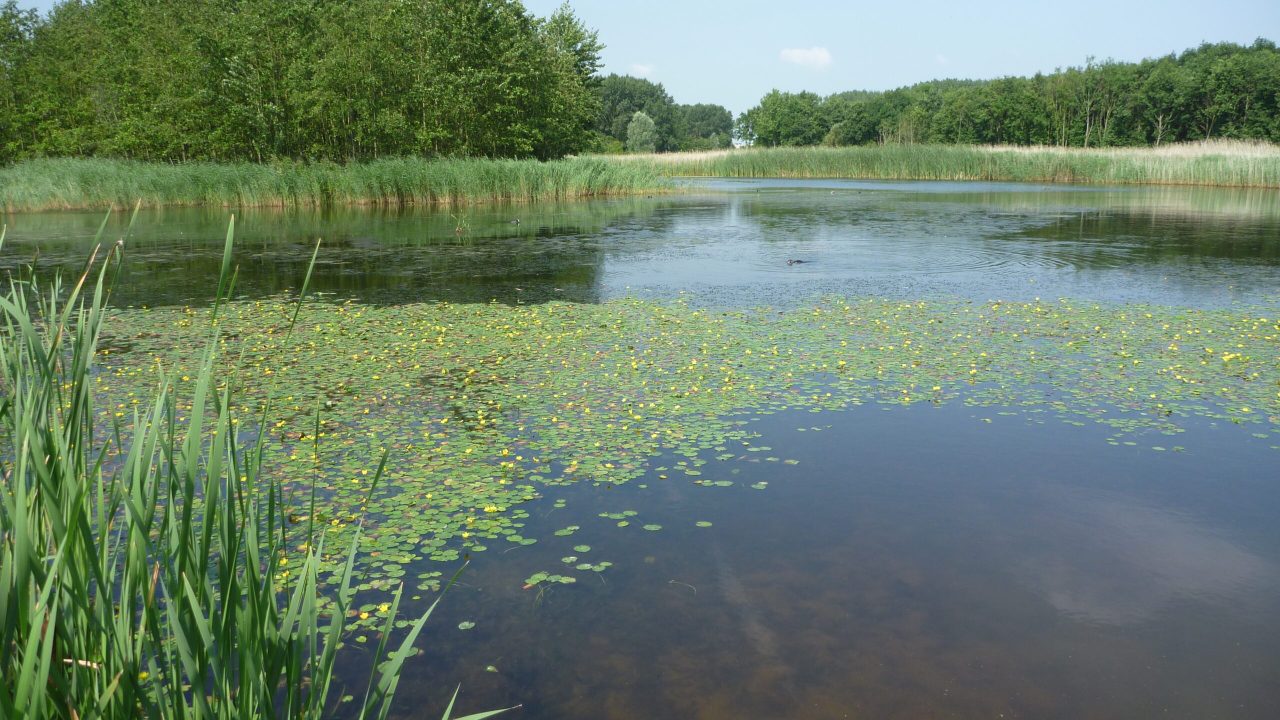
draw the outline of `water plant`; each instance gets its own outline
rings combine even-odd
[[[759,148],[660,155],[610,157],[611,162],[646,166],[657,172],[676,177],[897,179],[902,180],[968,180],[1061,183],[1197,185],[1280,188],[1280,147],[1262,143],[1210,142],[1152,148],[1094,149],[1039,147],[905,144],[846,147]]]
[[[277,477],[262,472],[267,446],[234,411],[235,385],[219,372],[219,311],[234,286],[229,231],[222,278],[195,371],[181,380],[160,371],[149,395],[130,408],[128,419],[105,422],[98,406],[100,373],[95,363],[107,317],[108,278],[119,243],[68,287],[55,280],[47,289],[31,279],[15,279],[0,300],[0,434],[5,442],[0,461],[0,713],[7,717],[199,718],[320,717],[335,712],[336,662],[355,593],[355,555],[361,536],[357,527],[345,555],[328,551],[324,529],[308,522],[299,553]],[[390,644],[403,591],[399,587],[379,613],[380,638],[370,657],[374,668],[357,710],[358,717],[387,717],[402,668],[436,603],[410,623],[399,645]]]
[[[629,194],[651,194],[664,189],[669,183],[646,167],[581,158],[542,162],[533,160],[443,159],[404,157],[340,164],[329,162],[226,163],[190,162],[180,164],[92,158],[31,160],[0,168],[0,208],[10,212],[61,209],[128,207],[139,201],[144,207],[177,205],[295,207],[342,205],[376,205],[387,206],[550,201]]]
[[[738,458],[786,466],[800,460],[771,455],[770,446],[751,444],[751,416],[784,410],[825,411],[878,402],[888,406],[959,403],[1106,426],[1116,443],[1170,444],[1170,437],[1206,419],[1273,437],[1280,423],[1280,380],[1274,360],[1280,320],[1268,307],[1208,309],[1055,301],[985,302],[828,297],[786,308],[725,309],[630,298],[595,304],[409,303],[379,306],[351,301],[307,304],[298,315],[294,350],[282,350],[282,321],[291,311],[285,299],[269,297],[231,302],[219,310],[220,324],[240,352],[223,354],[227,376],[237,378],[244,413],[257,413],[274,385],[280,418],[270,431],[271,459],[262,470],[285,478],[284,499],[292,511],[310,518],[311,487],[318,488],[317,521],[346,534],[368,513],[361,539],[361,592],[389,594],[420,560],[452,561],[466,554],[579,539],[584,527],[634,533],[648,523],[676,525],[620,507],[598,508],[548,524],[541,531],[527,526],[531,506],[568,484],[612,485],[651,476],[654,482],[686,482],[715,493],[767,492],[774,484],[735,482],[710,463]],[[168,307],[119,309],[100,387],[108,414],[129,407],[157,359],[181,372],[194,367],[189,330],[209,309]],[[390,453],[386,476],[373,494],[362,458]]]

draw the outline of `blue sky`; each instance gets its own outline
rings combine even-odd
[[[605,45],[606,72],[639,75],[663,84],[678,103],[715,102],[738,113],[754,105],[769,89],[810,90],[824,95],[849,89],[888,89],[936,78],[983,78],[1031,74],[1084,63],[1087,57],[1132,61],[1186,49],[1204,42],[1230,41],[1247,44],[1260,36],[1280,42],[1280,0],[1145,0],[1077,0],[1052,3],[1006,0],[962,3],[934,0],[843,2],[832,0],[739,0],[710,2],[701,0],[573,0],[570,4],[587,25],[598,30]],[[562,0],[525,0],[525,6],[539,16],[550,14]],[[53,0],[19,0],[20,4],[45,10]]]

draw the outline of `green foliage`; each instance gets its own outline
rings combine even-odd
[[[611,74],[602,80],[599,87],[601,109],[596,126],[597,130],[622,142],[628,142],[627,130],[636,112],[642,112],[652,120],[656,127],[655,150],[664,151],[676,149],[677,123],[677,113],[675,103],[660,84],[639,78]]]
[[[885,92],[852,91],[820,99],[808,93],[769,92],[756,107],[738,116],[736,132],[743,141],[769,146],[825,144],[835,146],[892,143],[1052,145],[1090,147],[1154,145],[1217,138],[1250,139],[1280,142],[1280,53],[1272,42],[1260,39],[1248,47],[1227,43],[1209,44],[1175,55],[1133,63],[1087,61],[1085,66],[1032,77],[1009,77],[988,81],[932,81]]]
[[[17,151],[15,139],[19,107],[16,89],[19,68],[24,67],[31,49],[31,43],[39,16],[32,10],[23,10],[17,6],[16,0],[6,0],[0,7],[0,163],[10,159]]]
[[[172,160],[349,160],[401,155],[467,155],[551,158],[584,150],[599,109],[595,75],[602,45],[564,5],[545,21],[531,16],[517,0],[425,0],[390,4],[380,0],[322,3],[305,0],[194,0],[188,3],[158,3],[136,0],[61,3],[42,21],[17,11],[12,2],[0,14],[0,80],[0,109],[11,110],[0,123],[0,157],[100,156]]]
[[[733,116],[727,109],[718,105],[704,103],[691,105],[678,105],[679,119],[679,150],[706,150],[730,147],[733,133]]]
[[[751,127],[744,139],[767,146],[783,146],[814,145],[822,140],[829,127],[824,121],[821,109],[822,101],[818,95],[809,92],[789,93],[773,90],[765,96],[757,107],[752,109]]]
[[[69,289],[56,282],[46,291],[31,280],[14,282],[0,302],[0,379],[6,392],[0,406],[0,426],[6,445],[0,463],[5,482],[0,491],[0,711],[8,718],[163,718],[324,717],[333,711],[334,664],[353,597],[353,560],[360,536],[357,532],[344,561],[326,557],[323,531],[312,526],[303,531],[306,552],[291,551],[279,479],[259,475],[264,460],[262,436],[247,445],[232,409],[230,379],[216,371],[220,332],[212,313],[194,376],[179,391],[177,378],[160,373],[152,401],[134,404],[128,421],[105,422],[97,405],[100,376],[95,364],[106,318],[107,277],[114,263],[110,257]],[[435,604],[412,624],[398,648],[388,645],[401,593],[387,606],[381,640],[371,658],[374,669],[358,717],[386,718],[402,667]],[[233,271],[227,262],[218,289],[219,299],[231,295]],[[334,584],[322,589],[321,569]],[[226,258],[230,258],[232,231],[228,229]]]
[[[629,152],[644,153],[651,153],[655,151],[657,143],[657,133],[654,121],[642,111],[636,111],[627,127],[627,136],[626,147]]]

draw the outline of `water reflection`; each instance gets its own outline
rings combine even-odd
[[[561,204],[449,209],[248,210],[238,218],[240,289],[252,297],[299,286],[316,239],[323,238],[314,285],[319,291],[376,302],[447,300],[465,302],[595,301],[627,294],[666,297],[682,294],[712,304],[750,305],[801,301],[820,293],[898,297],[1029,298],[1041,296],[1208,306],[1274,300],[1280,259],[1280,200],[1274,191],[1188,188],[1105,188],[976,183],[862,183],[839,181],[710,181],[690,195]],[[228,210],[168,209],[141,213],[130,242],[125,278],[117,303],[194,303],[207,299],[219,266]],[[102,217],[95,212],[9,215],[10,238],[0,258],[0,269],[11,270],[34,261],[46,271],[78,271]],[[108,239],[123,233],[125,218],[112,218]]]
[[[1057,610],[1077,620],[1114,625],[1127,625],[1151,620],[1176,602],[1189,600],[1227,605],[1243,603],[1260,590],[1276,585],[1277,571],[1274,560],[1267,560],[1219,535],[1195,519],[1118,494],[1065,489],[1045,497],[1045,506],[1059,510],[1039,515],[1032,520],[1054,543],[1033,543],[1025,548],[1024,579]]]
[[[462,589],[448,598],[431,643],[441,655],[415,667],[419,677],[459,677],[471,709],[523,701],[525,718],[957,717],[1271,717],[1280,703],[1280,572],[1279,488],[1256,471],[1275,462],[1266,441],[1206,426],[1195,431],[1203,443],[1180,454],[1106,446],[1104,429],[1042,426],[966,407],[911,408],[864,407],[838,414],[785,413],[755,422],[771,455],[802,459],[794,467],[750,453],[702,468],[704,478],[733,480],[731,488],[701,488],[679,472],[611,490],[580,485],[562,489],[567,508],[534,512],[528,529],[548,540],[506,555],[478,555]],[[552,567],[576,543],[590,544],[592,559],[614,561],[610,572],[540,594],[519,589],[529,571]],[[620,527],[596,514],[626,508],[665,526],[658,533]],[[431,717],[440,700],[427,687],[409,682],[408,716]],[[583,526],[573,538],[553,538],[549,530],[571,523]],[[462,618],[478,619],[477,632],[449,631]]]
[[[1180,438],[1186,453],[1108,446],[1104,427],[1044,426],[955,404],[887,409],[869,406],[836,415],[778,414],[753,423],[772,450],[708,464],[703,477],[733,481],[731,487],[701,488],[679,473],[657,471],[625,487],[547,487],[521,532],[541,542],[482,552],[432,620],[426,655],[410,664],[396,712],[401,717],[439,717],[454,681],[463,682],[465,710],[524,703],[521,718],[966,717],[1274,717],[1280,698],[1280,491],[1274,480],[1275,442],[1203,423]],[[708,194],[592,203],[441,211],[411,210],[252,211],[237,219],[241,292],[251,296],[298,286],[317,237],[324,237],[315,284],[321,292],[371,301],[592,302],[619,295],[685,296],[720,305],[802,302],[822,292],[908,297],[1014,298],[1035,295],[1204,305],[1269,301],[1280,286],[1280,199],[1248,191],[1064,188],[981,183],[709,183]],[[207,301],[220,261],[225,212],[167,209],[140,216],[116,302],[150,305]],[[36,261],[45,271],[78,269],[100,218],[97,214],[14,215],[0,269]],[[523,589],[532,572],[560,570],[579,543],[614,567],[570,586]],[[598,516],[624,508],[640,514],[627,530]],[[571,522],[583,528],[570,539],[553,535]],[[366,662],[365,651],[352,646],[348,662]]]

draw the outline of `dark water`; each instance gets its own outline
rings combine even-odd
[[[712,304],[755,305],[834,293],[913,298],[960,297],[980,300],[1061,297],[1205,306],[1276,299],[1280,264],[1280,194],[1275,191],[1172,188],[1104,189],[980,183],[863,183],[840,181],[747,181],[706,183],[699,193],[662,198],[444,211],[343,209],[290,211],[248,210],[236,220],[240,291],[251,297],[300,286],[316,240],[322,240],[315,282],[317,290],[374,302],[418,300],[537,302],[553,299],[588,302],[630,294],[658,298],[685,292]],[[125,280],[115,300],[126,305],[207,302],[216,283],[230,210],[168,209],[141,213],[129,238]],[[35,263],[47,271],[80,269],[102,213],[44,213],[6,216],[10,234],[0,259],[0,270]],[[119,213],[109,221],[108,243],[123,234],[128,216]]]
[[[582,484],[547,490],[522,533],[540,543],[480,554],[438,611],[400,689],[398,715],[437,718],[457,681],[464,712],[523,702],[519,718],[757,718],[1084,717],[1271,718],[1280,716],[1280,464],[1275,437],[1261,439],[1234,425],[1194,421],[1178,453],[1107,444],[1108,429],[956,404],[768,415],[749,423],[764,451],[730,447],[733,459],[708,461],[702,479],[732,480],[730,487],[700,487],[659,457],[647,477],[617,489]],[[1207,307],[1280,304],[1280,195],[1273,191],[1074,188],[955,183],[717,182],[687,196],[445,212],[354,210],[246,213],[236,221],[241,293],[254,297],[298,287],[316,238],[323,238],[315,286],[321,292],[376,303],[433,300],[510,303],[683,295],[712,306],[800,303],[821,294],[990,299],[1053,297]],[[205,303],[215,284],[227,216],[223,211],[167,210],[142,214],[131,236],[118,304]],[[102,217],[96,214],[11,215],[0,268],[77,269]],[[533,570],[557,571],[569,555],[615,564],[603,573],[579,572],[577,585],[521,588]],[[626,529],[597,513],[636,511]],[[570,523],[583,529],[569,538],[551,534]],[[123,219],[111,219],[108,241],[122,233]]]
[[[703,466],[705,478],[734,480],[732,487],[699,487],[679,474],[609,491],[582,486],[566,490],[567,508],[534,512],[546,531],[579,522],[584,531],[478,562],[440,612],[421,686],[409,684],[405,702],[437,706],[445,678],[461,680],[469,708],[525,702],[520,718],[743,718],[1098,717],[1267,718],[1280,708],[1280,501],[1275,476],[1262,477],[1257,467],[1275,467],[1275,450],[1235,428],[1198,427],[1199,451],[1175,454],[1106,445],[1101,428],[1046,424],[953,405],[777,415],[754,423],[769,450]],[[521,591],[522,570],[556,567],[578,541],[591,543],[590,559],[615,562],[599,582],[586,577],[573,586]],[[597,512],[638,511],[630,528],[620,528]],[[801,458],[799,466],[765,462],[760,455]],[[464,618],[478,623],[469,633],[453,629]],[[663,524],[659,533],[640,530],[642,521]]]

